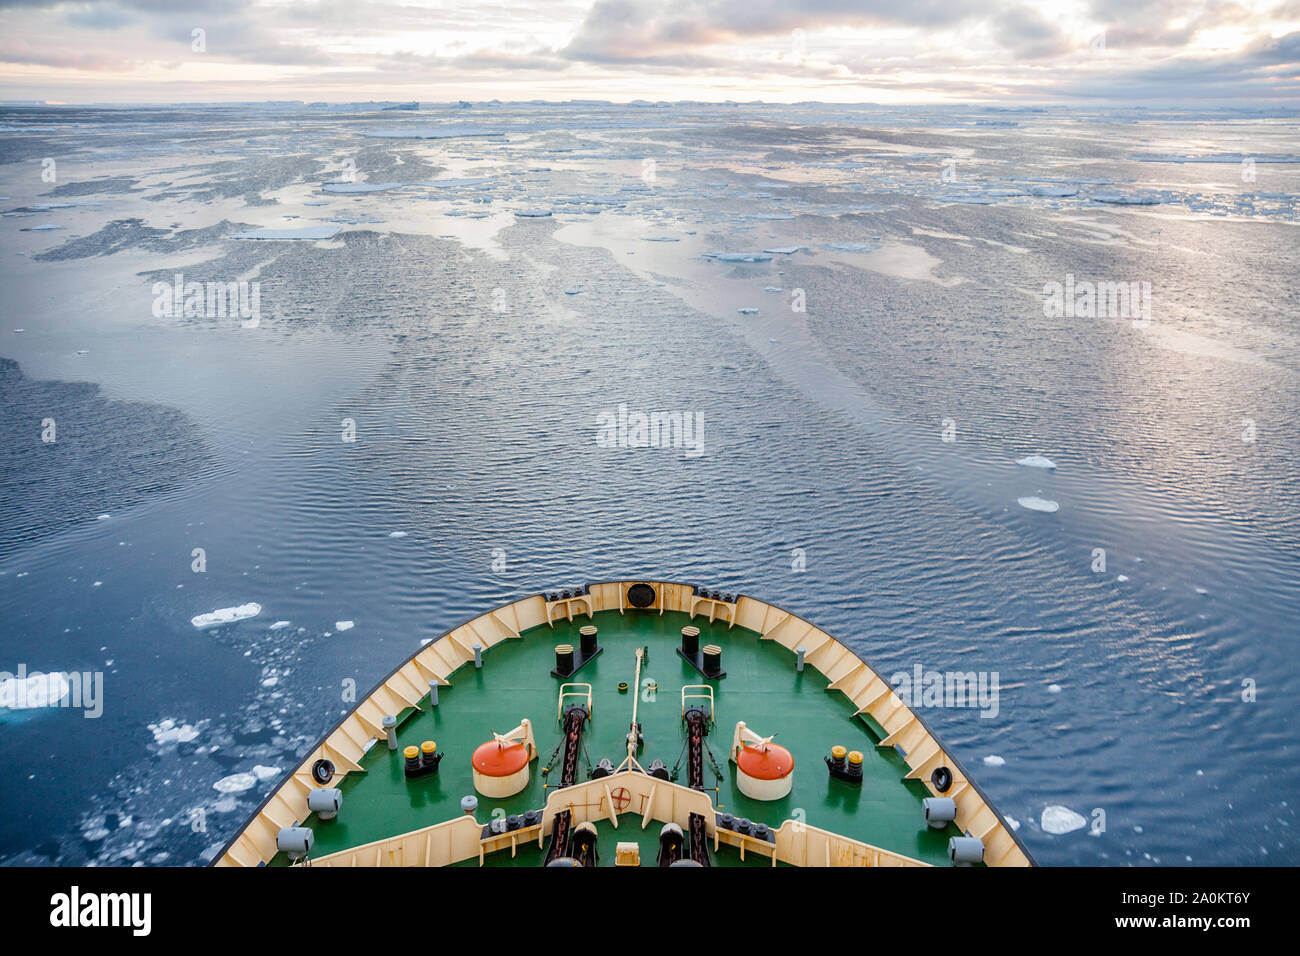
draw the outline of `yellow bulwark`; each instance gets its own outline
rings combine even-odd
[[[1029,866],[1033,863],[971,780],[885,680],[846,646],[812,624],[773,605],[742,595],[733,603],[711,600],[705,608],[687,584],[631,580],[592,584],[584,602],[591,613],[629,608],[624,595],[632,584],[649,583],[657,592],[653,610],[705,614],[754,631],[794,653],[802,647],[806,663],[828,678],[828,690],[837,690],[853,702],[858,714],[867,714],[888,734],[880,746],[895,746],[911,769],[907,775],[938,795],[929,777],[938,766],[950,767],[954,780],[943,796],[954,799],[957,828],[983,841],[985,864],[992,866]],[[572,601],[547,602],[543,595],[534,595],[488,612],[444,634],[403,663],[329,733],[283,781],[213,863],[218,866],[258,866],[275,857],[279,829],[298,825],[308,817],[307,795],[315,788],[310,769],[318,759],[330,759],[340,776],[360,770],[361,756],[387,738],[382,719],[418,706],[433,679],[444,686],[459,667],[474,660],[474,645],[487,649],[530,629],[584,610]],[[312,860],[310,865],[445,865],[505,847],[483,847],[478,839],[483,826],[467,814],[424,829]],[[775,860],[801,866],[925,865],[916,861],[788,819],[777,831],[777,844],[765,850]],[[715,830],[712,805],[702,793],[626,771],[626,785],[644,803],[643,819],[677,822],[680,808],[699,802],[715,841],[739,835]],[[553,818],[552,802],[567,802],[584,788],[606,788],[613,778],[607,777],[552,793],[536,838],[542,840]],[[617,815],[611,807],[604,818],[617,825]],[[507,833],[506,847],[521,838]]]

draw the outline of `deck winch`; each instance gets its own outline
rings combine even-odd
[[[737,786],[741,793],[752,799],[766,801],[782,799],[792,791],[794,760],[788,749],[772,742],[774,735],[762,737],[749,730],[744,722],[740,721],[736,725],[730,755],[737,766]]]
[[[504,734],[493,733],[493,739],[482,744],[475,750],[471,760],[474,788],[486,797],[505,798],[520,792],[527,787],[530,779],[529,763],[538,756],[530,720],[524,718],[519,726]]]

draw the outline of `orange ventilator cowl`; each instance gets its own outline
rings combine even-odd
[[[522,742],[503,747],[494,740],[480,745],[475,751],[472,758],[472,767],[477,773],[492,777],[506,777],[518,772],[528,764],[529,760],[527,747]]]
[[[744,747],[737,758],[737,765],[740,771],[758,780],[779,780],[791,775],[794,765],[793,757],[787,749],[777,744],[769,742],[763,750],[749,745]]]

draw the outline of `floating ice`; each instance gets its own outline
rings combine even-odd
[[[661,236],[656,237],[644,237],[644,241],[653,242],[676,242],[680,241],[678,237]]]
[[[582,293],[581,289],[574,288],[564,289],[564,294],[569,295],[578,295]]]
[[[311,226],[295,229],[258,229],[245,231],[231,235],[230,239],[247,240],[321,240],[334,238],[341,230],[342,226]]]
[[[197,628],[204,628],[232,623],[251,618],[260,614],[262,609],[260,604],[250,602],[239,606],[221,609],[191,618],[192,625]]]
[[[1029,194],[1038,197],[1065,198],[1076,196],[1079,191],[1078,187],[1073,185],[1032,185],[1028,189]]]
[[[214,789],[224,794],[230,794],[243,792],[249,790],[257,784],[257,777],[250,773],[236,773],[220,779],[213,784]]]
[[[703,254],[708,258],[724,262],[763,262],[771,260],[771,255],[765,252],[753,253],[712,252]]]
[[[1160,195],[1148,192],[1144,193],[1124,194],[1112,191],[1092,193],[1091,198],[1096,201],[1116,205],[1151,205],[1160,204],[1163,200]]]
[[[1055,469],[1056,465],[1049,459],[1040,455],[1032,455],[1018,459],[1016,463],[1021,466],[1045,469]]]
[[[1026,509],[1050,513],[1058,512],[1059,506],[1057,502],[1033,496],[1018,497],[1018,503]]]
[[[868,243],[858,242],[834,242],[826,245],[825,248],[836,251],[849,252],[869,252],[874,250],[874,247]]]
[[[1045,808],[1042,812],[1040,822],[1042,829],[1048,833],[1058,835],[1068,833],[1082,828],[1087,825],[1085,818],[1068,808],[1060,805],[1053,805]]]
[[[552,216],[552,211],[548,209],[538,209],[536,210],[521,210],[514,213],[515,216],[521,218],[544,218]]]
[[[341,632],[349,630],[354,627],[354,622],[349,620],[347,621],[338,621],[335,625],[336,630]]]
[[[402,182],[376,183],[362,183],[328,182],[321,185],[322,191],[331,193],[348,194],[368,193],[386,191],[404,187],[413,184]]]
[[[261,765],[256,765],[253,769],[253,773],[258,780],[266,780],[275,778],[281,774],[281,768]]]
[[[0,710],[7,709],[19,710],[31,708],[41,708],[55,706],[69,695],[71,688],[70,681],[61,673],[56,672],[47,674],[41,673],[33,674],[23,679],[10,677],[0,682]]]
[[[750,307],[737,308],[737,313],[744,315],[751,315],[756,314],[760,311],[756,308]]]
[[[1004,816],[1005,821],[1014,831],[1018,831],[1021,826],[1020,822],[1014,818],[1009,816]]]
[[[988,766],[1003,766],[1006,762],[1004,758],[998,755],[988,755],[983,758],[983,763]]]
[[[362,131],[361,136],[369,138],[383,138],[436,139],[470,137],[490,137],[505,136],[504,131],[470,124],[446,124],[441,126],[417,128],[402,128]]]
[[[1122,583],[1127,582],[1131,579],[1126,575],[1121,574],[1117,576],[1117,581]]]
[[[791,255],[800,251],[804,247],[796,246],[790,246],[786,247],[764,248],[763,252],[776,255]]]
[[[155,744],[161,746],[190,742],[198,738],[199,730],[191,724],[186,723],[178,724],[176,720],[168,718],[163,720],[156,724],[149,724],[148,729],[153,733]]]
[[[404,531],[394,531],[389,533],[388,537],[393,538],[399,538],[406,537],[408,533]]]
[[[1052,684],[1048,686],[1048,691],[1053,694],[1060,693],[1062,689],[1059,684]]]
[[[767,293],[779,293],[783,291],[781,287],[771,286],[766,286],[764,290],[766,294]]]
[[[55,224],[43,224],[35,226],[21,229],[19,230],[25,232],[32,231],[48,231],[59,230],[65,228],[61,225]]]
[[[291,625],[291,621],[285,620],[281,620],[275,622],[269,626],[269,630],[279,630]]]

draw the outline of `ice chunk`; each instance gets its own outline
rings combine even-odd
[[[394,531],[389,533],[388,537],[393,538],[399,538],[406,537],[408,533],[404,531]]]
[[[1059,505],[1057,502],[1033,496],[1026,496],[1018,498],[1018,503],[1023,507],[1030,510],[1052,513],[1058,511]]]
[[[253,773],[257,779],[262,781],[275,778],[281,774],[281,768],[261,765],[256,765],[253,769]]]
[[[796,246],[790,246],[786,247],[781,247],[767,248],[762,251],[765,253],[776,255],[791,255],[800,251],[804,247]]]
[[[349,630],[354,627],[354,622],[349,620],[344,621],[338,621],[335,625],[335,629],[340,632]]]
[[[291,625],[291,621],[285,620],[279,620],[270,625],[269,630],[279,630]]]
[[[1085,818],[1065,806],[1053,805],[1045,808],[1041,813],[1040,825],[1045,832],[1057,835],[1068,833],[1085,827],[1087,822]]]
[[[251,602],[239,606],[221,609],[196,616],[190,619],[193,626],[199,629],[237,622],[254,617],[260,614],[262,609],[260,604]]]
[[[779,293],[783,291],[781,287],[771,286],[766,286],[764,290],[766,294],[767,293]]]
[[[1016,463],[1021,466],[1045,469],[1055,469],[1056,465],[1050,459],[1040,455],[1033,455],[1019,458]]]
[[[362,131],[361,136],[369,138],[383,138],[436,139],[471,137],[496,137],[506,135],[502,130],[468,124],[446,124],[432,127],[403,127]]]
[[[760,311],[756,308],[750,307],[745,307],[737,309],[737,313],[744,315],[751,315],[756,314]]]
[[[1076,196],[1079,191],[1078,187],[1073,185],[1034,185],[1029,187],[1028,192],[1032,195],[1038,197],[1066,198]]]
[[[191,724],[186,723],[178,724],[176,720],[168,718],[163,720],[156,724],[149,724],[148,729],[153,733],[155,744],[161,746],[190,742],[198,738],[199,730]]]
[[[342,226],[311,226],[294,229],[261,229],[249,230],[234,234],[229,238],[241,240],[321,240],[334,238],[341,230]]]
[[[521,210],[514,213],[515,216],[521,218],[544,218],[552,216],[552,211],[548,209],[535,209],[533,210]]]
[[[711,252],[705,253],[705,257],[724,262],[763,262],[771,260],[771,255],[765,252],[753,253]]]
[[[564,294],[572,296],[573,295],[578,295],[582,293],[581,289],[574,288],[564,289]]]
[[[251,773],[236,773],[218,780],[213,784],[213,788],[219,792],[225,794],[239,793],[249,790],[257,784],[257,777]]]
[[[55,672],[49,674],[35,673],[25,678],[9,677],[0,682],[0,710],[7,709],[19,710],[31,708],[40,708],[56,706],[70,693],[71,687],[69,680],[61,673]]]
[[[998,755],[988,755],[983,758],[983,763],[988,766],[1003,766],[1006,762],[1004,758]]]
[[[328,182],[321,185],[322,191],[331,193],[346,194],[381,192],[404,187],[412,184],[403,182],[371,183]]]
[[[1095,201],[1109,204],[1124,205],[1151,205],[1160,204],[1163,200],[1160,195],[1148,192],[1129,194],[1124,194],[1114,191],[1094,192],[1091,197]]]

